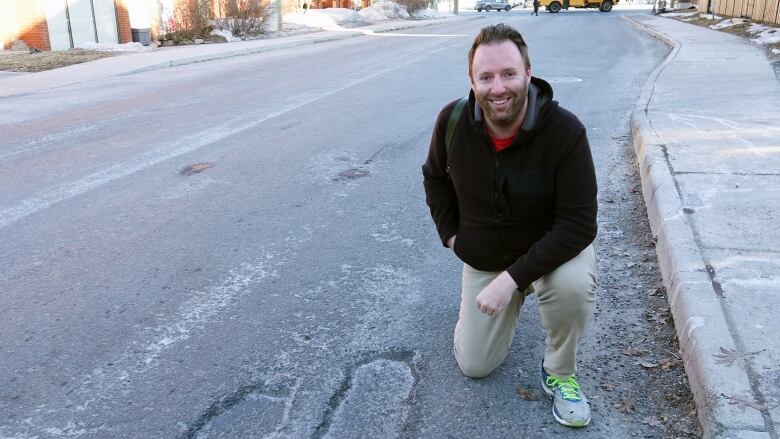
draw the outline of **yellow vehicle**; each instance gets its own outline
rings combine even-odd
[[[539,0],[540,6],[544,6],[550,13],[558,13],[561,9],[576,8],[597,8],[603,12],[610,12],[612,9],[614,4],[618,4],[619,0]]]

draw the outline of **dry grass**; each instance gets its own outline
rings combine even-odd
[[[682,20],[688,23],[695,24],[700,26],[707,27],[716,24],[722,20],[716,19],[710,19],[709,15],[706,16],[700,16],[692,19],[688,19]]]
[[[747,31],[753,23],[759,23],[746,18],[744,22],[730,26],[718,29],[716,30],[733,34],[749,40],[755,39],[758,35]],[[685,17],[673,17],[679,20],[699,26],[706,27],[716,24],[731,17],[717,18],[713,20],[710,14],[702,15],[691,19],[685,19]],[[772,49],[780,49],[780,43],[772,44],[760,44],[759,46],[765,50],[769,59],[773,61],[780,59],[780,55],[772,53]],[[778,28],[773,25],[766,25],[768,26]]]
[[[72,49],[63,51],[47,51],[36,53],[32,53],[17,51],[0,51],[0,71],[23,72],[36,72],[54,69],[70,65],[82,63],[116,55],[116,53],[109,52],[93,51],[78,49]]]

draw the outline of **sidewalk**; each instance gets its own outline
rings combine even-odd
[[[679,338],[686,370],[698,407],[698,414],[706,438],[740,439],[779,438],[780,427],[780,343],[775,336],[780,330],[780,230],[780,84],[760,47],[733,35],[649,14],[632,16],[628,21],[673,47],[669,56],[648,79],[632,115],[632,130],[641,172],[643,191],[661,268]]]
[[[361,27],[322,31],[283,37],[229,43],[159,48],[151,51],[131,53],[47,71],[35,73],[8,75],[0,75],[0,98],[27,93],[108,77],[159,69],[224,58],[246,55],[316,43],[340,40],[369,34],[421,27],[479,18],[482,16],[453,16],[443,18],[420,20],[391,20]]]

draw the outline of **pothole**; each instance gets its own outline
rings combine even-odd
[[[288,417],[292,399],[298,387],[298,382],[254,385],[240,389],[234,394],[221,399],[213,404],[182,436],[189,439],[256,437],[264,437],[279,431],[283,426]]]
[[[415,360],[417,355],[413,350],[391,350],[383,352],[369,352],[352,368],[348,369],[340,386],[333,394],[323,414],[322,421],[312,434],[311,438],[339,438],[408,437],[414,426],[414,416],[412,404],[419,380],[419,371]]]
[[[324,437],[334,438],[401,437],[408,410],[407,402],[415,382],[411,368],[405,362],[383,359],[379,359],[356,368],[352,377],[351,385],[345,397],[335,412],[330,427]]]
[[[186,176],[190,176],[204,171],[205,170],[214,166],[214,163],[208,162],[203,162],[201,163],[197,163],[189,165],[183,168],[179,172],[180,174]]]
[[[337,174],[337,177],[333,178],[334,181],[354,180],[360,178],[370,175],[370,172],[366,170],[355,168],[352,168],[342,171]]]

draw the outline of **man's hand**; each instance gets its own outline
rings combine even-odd
[[[456,235],[453,236],[447,240],[447,245],[450,249],[454,250],[454,242],[455,244]]]
[[[479,293],[476,299],[476,303],[480,311],[490,316],[494,316],[503,311],[512,298],[512,296],[517,289],[517,285],[510,275],[505,270]]]

